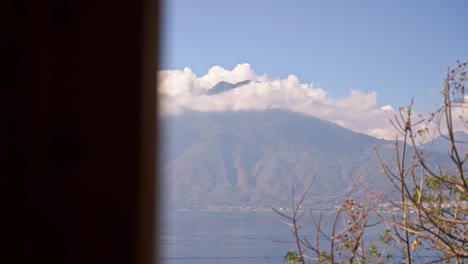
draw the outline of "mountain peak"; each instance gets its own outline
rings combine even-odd
[[[212,95],[222,93],[236,88],[247,84],[253,81],[249,80],[243,80],[245,81],[238,82],[233,84],[228,82],[222,81],[213,86],[212,88],[208,90],[206,94],[208,95]]]

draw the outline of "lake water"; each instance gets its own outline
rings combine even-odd
[[[235,264],[247,263],[252,264],[283,263],[283,257],[287,251],[296,248],[292,242],[293,237],[288,226],[278,221],[279,215],[273,212],[247,211],[171,211],[162,215],[160,219],[160,228],[161,232],[157,245],[161,257],[156,263],[173,264],[212,264],[216,263]],[[369,229],[365,237],[366,241],[378,240],[378,235],[384,226]],[[302,235],[312,237],[315,229],[311,225],[303,230]]]
[[[294,248],[293,244],[277,242],[291,240],[292,236],[287,226],[277,221],[278,215],[273,212],[251,212],[235,211],[231,212],[219,211],[178,211],[164,214],[161,223],[161,232],[159,252],[162,256],[160,263],[170,264],[183,263],[263,263],[282,263],[284,254],[289,250]]]

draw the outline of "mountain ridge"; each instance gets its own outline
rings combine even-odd
[[[386,146],[393,143],[346,129],[332,122],[313,117],[278,109],[260,111],[247,111],[212,113],[190,112],[166,120],[166,147],[163,153],[164,174],[170,191],[169,203],[178,207],[193,203],[203,206],[212,203],[226,204],[235,203],[260,204],[271,204],[277,202],[288,202],[292,185],[299,190],[314,179],[318,188],[311,191],[317,195],[333,197],[344,195],[360,174],[374,185],[379,185],[383,179],[374,177],[379,171],[374,152],[374,144],[385,150]]]

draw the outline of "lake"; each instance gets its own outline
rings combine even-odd
[[[172,211],[161,214],[160,227],[161,233],[157,245],[161,257],[156,263],[173,264],[212,264],[217,263],[236,264],[249,263],[254,264],[283,263],[283,257],[288,250],[295,249],[295,245],[292,242],[293,237],[288,226],[278,221],[279,215],[273,212],[255,211]],[[383,225],[368,229],[364,237],[366,241],[377,240],[380,232],[385,228]],[[302,235],[314,236],[314,227],[310,225],[302,231]],[[377,219],[372,219],[368,222],[377,221]]]
[[[177,211],[165,213],[161,219],[161,234],[159,242],[159,251],[162,257],[160,263],[170,264],[183,263],[252,263],[256,264],[277,263],[283,263],[283,257],[288,250],[295,249],[295,245],[291,242],[293,237],[287,225],[278,221],[279,216],[275,212],[249,211]],[[314,230],[310,226],[311,233]]]
[[[278,215],[273,212],[243,211],[177,211],[164,214],[161,220],[161,234],[159,251],[163,258],[160,262],[168,264],[185,263],[258,263],[267,264],[269,259],[271,263],[282,263],[284,254],[289,250],[294,248],[293,244],[288,243],[274,242],[279,241],[291,240],[292,236],[287,226],[277,221]]]

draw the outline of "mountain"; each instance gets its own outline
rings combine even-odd
[[[311,196],[324,200],[333,200],[346,194],[358,177],[369,186],[377,188],[386,188],[387,179],[380,172],[373,146],[377,146],[383,157],[390,159],[394,155],[393,142],[380,140],[364,134],[357,133],[330,122],[318,118],[281,110],[265,110],[259,111],[221,112],[215,113],[187,112],[180,115],[163,119],[161,165],[165,189],[168,193],[166,202],[172,206],[177,207],[237,204],[251,204],[256,205],[289,204],[292,185],[301,194],[302,188],[314,180]]]
[[[236,88],[247,84],[251,82],[250,80],[246,80],[233,84],[228,82],[222,81],[218,83],[210,89],[208,90],[206,94],[208,95],[212,95],[221,93],[226,91],[231,90]]]
[[[448,154],[450,152],[451,148],[451,143],[450,143],[448,135],[442,135],[429,142],[424,144],[423,148],[432,152],[433,151],[439,152],[444,154]],[[458,151],[460,151],[459,155],[464,156],[468,151],[468,134],[465,133],[461,131],[456,131],[458,132],[454,132],[455,143]]]

